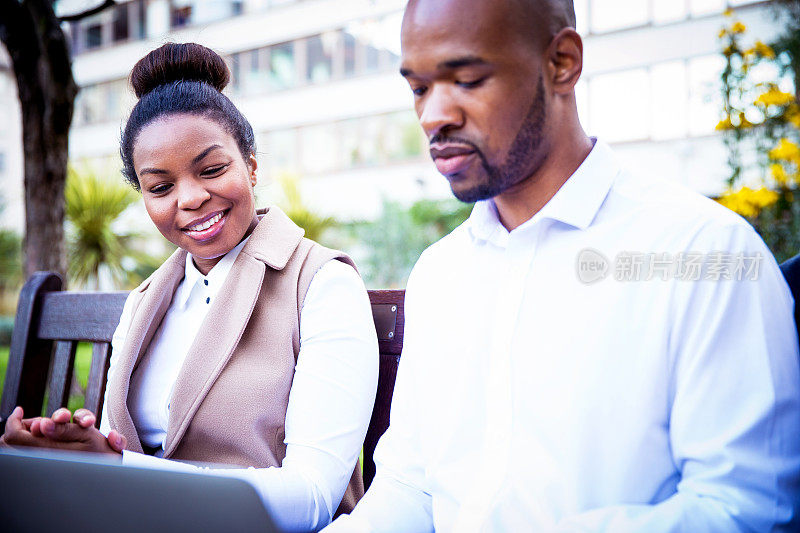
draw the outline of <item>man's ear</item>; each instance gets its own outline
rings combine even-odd
[[[257,183],[257,160],[254,154],[251,153],[249,159],[248,164],[250,168],[250,182],[254,188]]]
[[[553,89],[556,94],[564,94],[572,92],[581,75],[583,51],[582,40],[579,34],[573,28],[563,28],[550,42],[547,53],[552,75],[551,81]]]

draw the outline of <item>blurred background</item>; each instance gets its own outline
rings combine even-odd
[[[68,144],[69,169],[65,193],[67,270],[69,288],[128,289],[148,275],[172,250],[154,231],[139,196],[121,182],[118,143],[121,124],[136,101],[126,79],[136,60],[166,41],[203,43],[224,55],[234,77],[226,92],[251,122],[257,135],[259,169],[258,204],[279,204],[313,239],[349,252],[357,261],[369,288],[402,287],[420,251],[468,217],[470,207],[452,200],[446,180],[437,173],[427,154],[427,144],[412,109],[411,94],[399,73],[399,34],[404,0],[140,0],[111,2],[97,13],[74,20],[74,14],[103,3],[97,0],[63,0],[53,3],[72,59],[72,74],[78,87]],[[676,181],[718,200],[752,220],[780,260],[799,252],[794,197],[800,153],[796,140],[800,118],[796,96],[797,2],[737,0],[575,0],[578,28],[585,40],[585,69],[577,90],[579,111],[586,131],[609,142],[628,165],[642,173]],[[25,231],[24,164],[21,109],[14,66],[5,47],[0,47],[0,308],[0,329],[8,330],[23,275],[22,239]]]

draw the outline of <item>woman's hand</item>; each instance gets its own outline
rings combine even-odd
[[[107,438],[94,427],[96,419],[94,414],[84,409],[77,410],[74,418],[69,410],[63,408],[56,411],[51,418],[40,417],[24,420],[22,409],[18,406],[7,419],[5,433],[0,439],[0,443],[11,446],[37,447],[108,454],[119,457],[126,444],[125,438],[113,429]]]

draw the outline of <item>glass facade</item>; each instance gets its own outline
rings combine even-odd
[[[406,161],[426,157],[427,142],[412,110],[360,117],[315,125],[266,132],[259,136],[263,145],[259,147],[259,153],[265,157],[260,166],[273,178],[289,175],[317,175]]]

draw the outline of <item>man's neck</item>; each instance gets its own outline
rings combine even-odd
[[[558,142],[540,169],[528,178],[494,198],[500,221],[507,230],[511,231],[528,220],[544,207],[588,156],[594,145],[592,140],[581,131],[581,135],[577,136],[569,142]]]

